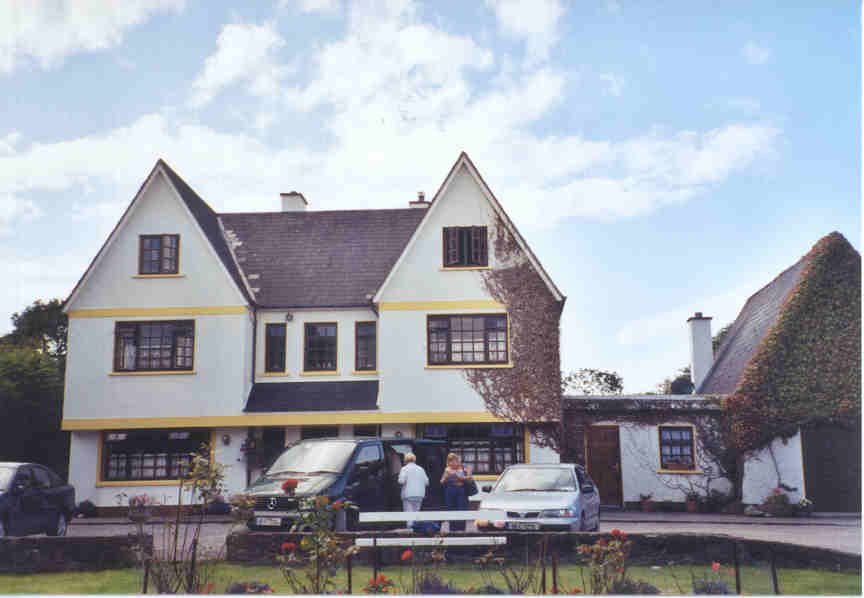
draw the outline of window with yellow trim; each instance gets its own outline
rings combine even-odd
[[[524,447],[524,427],[518,424],[506,423],[472,423],[468,424],[418,424],[418,436],[422,438],[446,440],[449,451],[459,455],[464,465],[471,468],[474,474],[500,474],[507,466],[525,462]]]
[[[507,315],[503,314],[493,314],[428,316],[427,331],[428,365],[479,364],[500,364],[508,362],[508,348]]]
[[[209,430],[128,430],[103,432],[102,445],[101,481],[177,480],[184,475],[191,463],[190,453],[200,450],[202,444],[209,441]]]
[[[120,322],[115,323],[115,344],[114,371],[143,371],[192,370],[194,359],[194,342],[195,324],[194,320],[176,321]]]
[[[693,428],[686,426],[659,426],[660,446],[660,461],[661,469],[674,470],[695,470],[695,452]]]

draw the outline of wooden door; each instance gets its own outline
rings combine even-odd
[[[814,510],[824,512],[861,512],[861,424],[851,429],[830,425],[823,425],[804,429],[802,435],[803,461],[806,495],[814,504]]]
[[[601,504],[605,506],[622,506],[622,484],[620,460],[620,453],[619,430],[617,426],[590,426],[587,430],[587,465],[589,474],[598,486]]]

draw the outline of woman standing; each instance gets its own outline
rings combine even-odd
[[[465,482],[472,479],[470,469],[464,468],[461,463],[460,457],[454,453],[450,453],[447,457],[447,467],[445,468],[440,481],[444,489],[444,497],[446,506],[448,510],[468,510],[468,502],[465,490]],[[450,521],[449,531],[465,531],[465,521]]]

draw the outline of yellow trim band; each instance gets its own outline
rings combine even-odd
[[[353,372],[352,370],[352,375],[378,375],[380,371],[376,370],[354,370]]]
[[[119,317],[149,317],[195,315],[241,315],[246,313],[246,306],[212,306],[208,307],[174,307],[152,308],[117,308],[95,309],[76,309],[68,311],[68,318],[96,318]]]
[[[194,375],[198,373],[193,370],[158,370],[154,371],[132,371],[112,372],[107,375],[111,376],[135,376],[170,375]]]
[[[424,310],[450,310],[473,309],[487,309],[491,308],[500,309],[505,309],[505,305],[493,300],[466,300],[462,301],[413,301],[391,302],[381,302],[379,305],[379,311],[401,311]]]
[[[484,474],[480,475],[474,475],[473,477],[475,481],[495,481],[497,480],[499,476],[492,474],[490,475]]]
[[[512,368],[515,366],[512,364],[484,364],[446,365],[432,366],[428,365],[424,366],[424,369],[507,369]]]
[[[259,373],[257,377],[290,377],[290,373],[287,371],[282,372],[267,372]]]
[[[268,413],[225,416],[200,416],[145,418],[69,418],[62,420],[61,430],[159,429],[180,428],[219,428],[261,426],[319,425],[352,424],[409,423],[446,423],[501,422],[506,420],[498,418],[487,412],[395,412],[389,413],[363,412]]]
[[[666,475],[702,475],[705,473],[700,470],[674,470],[660,469],[655,473]]]
[[[301,371],[298,375],[306,377],[325,376],[337,376],[341,375],[340,371]]]

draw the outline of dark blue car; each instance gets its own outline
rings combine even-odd
[[[65,536],[68,529],[68,524],[74,512],[75,500],[74,488],[49,469],[39,464],[0,462],[0,537],[45,533],[51,536]]]

